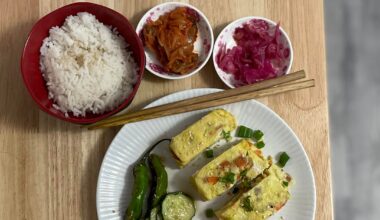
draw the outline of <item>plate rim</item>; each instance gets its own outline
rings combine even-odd
[[[309,158],[302,143],[296,134],[290,126],[286,122],[286,121],[270,108],[264,104],[254,99],[250,99],[252,100],[247,100],[253,102],[266,110],[271,114],[281,121],[294,137],[296,141],[300,144],[302,153],[306,159],[307,167],[311,176],[313,192],[312,193],[313,200],[312,215],[312,220],[315,220],[316,202],[317,202],[316,193],[316,187],[315,180],[314,171]],[[189,93],[193,91],[204,91],[205,95],[217,92],[224,91],[223,89],[215,88],[197,88],[193,89],[189,89],[176,92],[160,97],[146,105],[143,109],[153,107],[158,105],[157,103],[165,99],[175,96],[177,96]],[[121,131],[128,125],[124,125],[118,132],[112,140],[108,147],[106,152],[104,156],[99,170],[98,175],[96,190],[96,210],[98,219],[100,219],[99,210],[100,203],[99,200],[99,188],[101,176],[101,171],[104,169],[105,159],[110,153],[111,146],[112,146],[118,136],[121,135]],[[152,120],[157,120],[156,118]],[[194,96],[197,97],[199,96]]]

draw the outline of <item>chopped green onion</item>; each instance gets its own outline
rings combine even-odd
[[[248,138],[252,138],[253,136],[253,130],[245,126],[241,125],[241,127],[240,125],[236,134],[237,137]]]
[[[283,168],[286,164],[290,158],[286,152],[283,152],[280,156],[279,160],[278,162],[279,166]]]
[[[261,140],[262,136],[263,138],[264,133],[260,130],[255,130],[253,133],[252,137],[257,141]]]
[[[251,196],[248,196],[246,197],[241,200],[241,204],[240,204],[243,209],[248,212],[254,211],[253,210],[253,208],[251,204],[250,197]]]
[[[253,181],[247,178],[244,178],[241,183],[242,188],[246,190],[252,188],[253,184]]]
[[[215,214],[213,210],[211,209],[206,209],[205,213],[207,218],[211,218],[215,216]]]
[[[240,172],[240,176],[243,177],[245,177],[248,171],[248,169],[244,169],[244,170]]]
[[[266,144],[262,141],[260,141],[256,143],[256,147],[260,149],[264,147],[265,145]]]
[[[223,138],[227,141],[230,141],[232,139],[230,131],[226,132],[227,131],[222,130],[222,134],[221,132]]]
[[[241,125],[238,129],[236,133],[237,138],[238,137],[247,138],[251,138],[255,140],[256,141],[260,141],[264,135],[264,133],[260,130],[255,130],[255,131],[250,128],[249,128],[245,126]]]
[[[283,181],[283,185],[286,187],[288,187],[289,183],[285,181]]]
[[[204,153],[205,157],[208,158],[213,158],[214,156],[213,150],[211,149],[207,149]]]
[[[219,179],[219,181],[224,183],[229,184],[229,183],[232,184],[235,182],[235,174],[231,172],[228,172],[224,175],[226,176],[224,176]]]

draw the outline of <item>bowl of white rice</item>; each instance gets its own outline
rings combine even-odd
[[[93,123],[120,111],[131,103],[137,91],[143,75],[145,62],[145,57],[142,44],[133,28],[126,18],[117,12],[103,6],[90,3],[75,3],[58,9],[43,17],[35,24],[30,33],[24,49],[21,61],[21,70],[25,84],[32,97],[42,110],[62,120],[82,124]]]

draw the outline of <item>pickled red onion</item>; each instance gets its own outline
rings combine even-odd
[[[275,27],[271,27],[269,23],[260,19],[252,19],[241,26],[235,29],[233,36],[236,43],[234,47],[227,49],[225,44],[220,45],[220,48],[217,54],[216,60],[219,67],[224,71],[230,74],[233,74],[238,86],[249,84],[283,75],[288,66],[287,60],[290,55],[290,49],[284,45],[281,39],[282,34],[280,30],[280,26],[278,23]]]

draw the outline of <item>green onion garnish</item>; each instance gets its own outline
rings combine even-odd
[[[264,134],[261,130],[257,130],[253,131],[252,129],[242,125],[240,125],[236,133],[237,138],[238,137],[247,138],[251,138],[257,141],[261,140],[264,135]]]
[[[205,213],[207,218],[211,218],[215,216],[215,214],[213,210],[211,209],[206,209]]]
[[[288,186],[289,183],[285,181],[282,182],[285,187],[289,187]]]
[[[227,131],[222,130],[222,134],[221,132],[223,138],[227,141],[230,141],[232,139],[230,131],[226,132]]]
[[[278,163],[279,166],[283,168],[286,164],[290,158],[286,152],[283,152],[280,156]]]
[[[245,211],[249,212],[253,211],[253,208],[251,204],[250,197],[251,196],[248,196],[246,197],[241,200],[241,204],[240,205]]]
[[[264,147],[265,145],[266,144],[262,141],[260,141],[256,143],[256,147],[260,149]]]
[[[248,138],[252,138],[253,134],[253,130],[245,126],[241,125],[242,126],[239,126],[237,133],[236,131],[236,135],[237,137]]]
[[[207,149],[204,153],[205,157],[208,158],[213,158],[214,156],[213,150],[211,149]]]
[[[261,140],[262,136],[263,138],[264,133],[260,130],[255,130],[253,133],[252,137],[257,141]]]
[[[252,188],[253,184],[253,181],[247,178],[243,178],[243,181],[242,179],[241,184],[242,188],[246,190],[247,189],[248,189]]]
[[[235,174],[231,172],[227,172],[224,177],[219,178],[219,181],[224,183],[229,184],[229,183],[232,184],[235,182]]]
[[[248,169],[245,169],[241,171],[240,174],[241,177],[245,177],[248,171]]]

